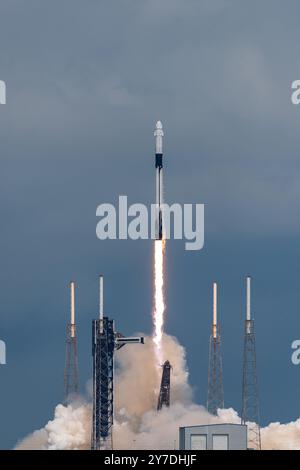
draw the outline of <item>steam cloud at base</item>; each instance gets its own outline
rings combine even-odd
[[[180,426],[220,423],[240,423],[240,419],[236,411],[231,408],[219,410],[218,416],[211,416],[204,407],[193,403],[192,390],[188,383],[188,372],[186,364],[185,350],[174,337],[164,334],[162,352],[164,362],[167,358],[172,365],[171,386],[171,408],[164,408],[158,413],[156,409],[161,373],[161,369],[157,365],[154,345],[151,338],[146,338],[144,347],[135,344],[116,353],[115,398],[115,420],[113,432],[113,441],[114,449],[171,449],[178,448],[178,431]],[[50,450],[89,449],[91,441],[91,421],[92,411],[90,403],[77,402],[64,406],[60,404],[55,409],[54,418],[43,428],[32,433],[16,445],[16,449],[35,449]],[[261,430],[262,442],[262,449],[300,449],[300,420],[287,424],[273,423]]]

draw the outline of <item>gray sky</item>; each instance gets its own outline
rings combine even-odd
[[[166,198],[169,202],[197,202],[206,204],[205,248],[199,252],[186,252],[181,241],[168,243],[168,306],[167,331],[176,336],[186,348],[191,380],[198,401],[204,404],[206,397],[208,340],[211,317],[211,282],[216,279],[219,283],[220,316],[222,320],[225,402],[239,411],[241,404],[242,339],[244,306],[244,276],[250,272],[253,277],[253,297],[256,325],[262,423],[299,418],[298,394],[300,369],[290,363],[291,341],[300,338],[299,303],[300,170],[299,139],[300,107],[291,105],[291,82],[299,77],[299,2],[219,0],[124,0],[120,1],[70,0],[2,0],[0,7],[0,78],[7,82],[7,105],[0,107],[0,215],[1,219],[0,338],[7,342],[8,364],[0,369],[0,448],[12,447],[18,439],[47,422],[63,394],[65,324],[69,308],[68,281],[74,278],[78,282],[79,340],[82,392],[91,374],[91,320],[97,313],[97,276],[102,271],[105,276],[105,304],[107,313],[115,318],[120,331],[129,334],[139,331],[151,333],[151,242],[100,241],[95,238],[96,208],[102,202],[116,202],[119,194],[128,194],[129,201],[150,203],[154,197],[154,149],[153,130],[156,119],[164,123],[166,164],[165,176]]]

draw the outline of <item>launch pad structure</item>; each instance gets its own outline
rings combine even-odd
[[[169,407],[170,405],[170,376],[172,366],[171,365],[169,361],[167,359],[162,366],[163,370],[162,375],[160,390],[157,407],[158,412],[159,411],[161,410],[163,406]]]
[[[248,448],[256,450],[261,450],[260,417],[259,406],[258,385],[256,365],[256,351],[254,325],[254,321],[251,317],[251,277],[246,277],[246,317],[245,324],[244,347],[243,373],[242,394],[242,401],[241,424],[246,424],[248,428]]]
[[[114,352],[127,344],[144,343],[144,337],[125,337],[116,331],[114,321],[103,314],[103,276],[101,275],[99,279],[100,300],[99,305],[99,318],[92,321],[92,336],[93,374],[93,414],[92,429],[91,450],[111,450],[113,447],[112,428],[113,428],[114,412]]]
[[[219,408],[224,408],[224,401],[223,378],[222,367],[221,344],[220,330],[217,321],[217,283],[213,282],[213,315],[212,330],[209,343],[209,357],[208,380],[207,409],[211,414],[216,415]]]

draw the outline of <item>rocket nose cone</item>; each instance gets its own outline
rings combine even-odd
[[[160,120],[156,122],[156,129],[162,129],[162,123]]]

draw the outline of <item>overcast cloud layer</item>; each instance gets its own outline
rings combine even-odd
[[[299,144],[300,107],[291,105],[291,82],[300,78],[298,47],[300,6],[298,1],[171,0],[73,1],[3,0],[0,6],[0,78],[7,83],[7,105],[0,107],[0,215],[1,219],[0,318],[0,338],[7,342],[8,364],[0,369],[0,447],[11,447],[28,432],[44,425],[63,394],[64,340],[69,297],[67,288],[70,278],[78,281],[79,343],[82,388],[91,375],[91,319],[97,314],[97,276],[101,271],[105,276],[105,305],[107,313],[115,318],[120,331],[130,334],[136,331],[151,332],[151,265],[152,247],[150,242],[99,242],[95,235],[97,205],[103,202],[116,202],[119,194],[127,194],[131,202],[151,203],[154,196],[153,130],[156,119],[164,123],[166,166],[165,174],[166,198],[169,202],[197,202],[206,204],[205,248],[199,253],[186,253],[182,241],[168,244],[168,332],[186,346],[192,384],[199,402],[206,401],[207,358],[211,305],[211,282],[216,279],[220,284],[220,309],[224,358],[225,403],[240,410],[244,300],[243,296],[244,276],[251,272],[253,279],[262,419],[264,423],[298,418],[299,369],[290,363],[291,341],[300,337],[299,300],[300,173]]]

